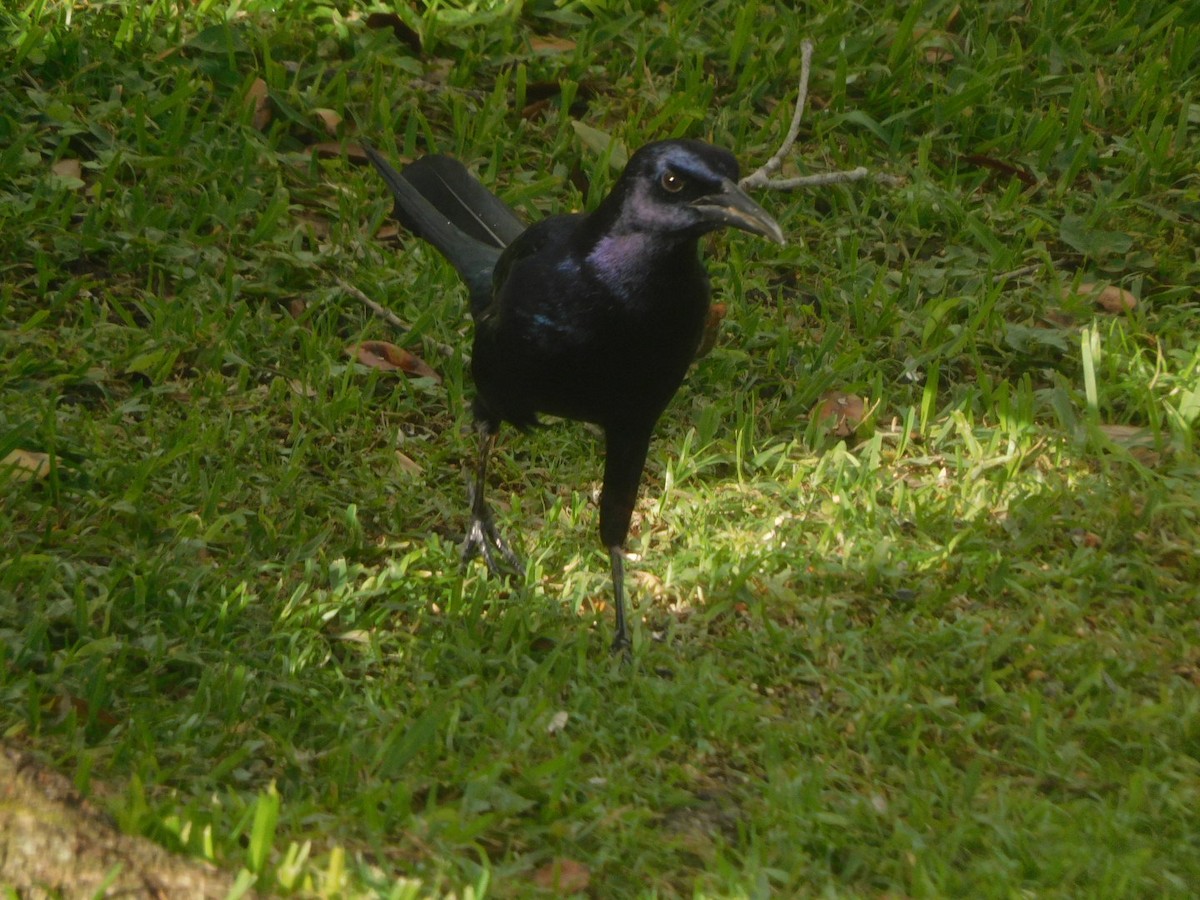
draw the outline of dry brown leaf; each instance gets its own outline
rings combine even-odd
[[[39,480],[46,477],[50,470],[50,456],[43,452],[14,449],[8,453],[0,463],[0,472],[7,472],[9,478],[17,481],[34,480]]]
[[[374,29],[390,28],[397,40],[405,44],[416,54],[422,50],[420,36],[404,22],[402,18],[395,12],[372,12],[366,19],[367,27]]]
[[[953,35],[933,29],[918,29],[913,30],[913,36],[921,45],[922,58],[928,64],[934,65],[951,62],[956,58],[955,48],[957,44]]]
[[[295,220],[311,229],[316,238],[323,240],[328,238],[331,232],[331,222],[326,218],[303,212],[295,213]]]
[[[51,169],[52,173],[62,178],[77,180],[81,180],[82,176],[82,170],[80,161],[78,159],[69,158],[65,159],[61,159],[52,164]]]
[[[983,154],[967,154],[959,157],[962,161],[968,164],[996,171],[1018,179],[1024,184],[1031,186],[1037,184],[1037,178],[1024,167],[1010,161]]]
[[[710,306],[702,335],[700,344],[696,354],[696,358],[706,356],[713,348],[718,338],[721,324],[727,313],[727,305],[722,303],[715,303]]]
[[[389,342],[371,340],[347,347],[345,352],[363,365],[383,371],[400,371],[419,377],[429,377],[440,383],[440,376],[419,357]]]
[[[312,111],[321,121],[323,126],[328,134],[332,136],[336,136],[338,128],[343,120],[342,116],[332,109],[324,108],[316,108]]]
[[[345,144],[335,141],[313,143],[309,148],[309,152],[318,158],[327,159],[338,159],[344,155],[355,162],[367,162],[368,158],[359,145],[355,144]]]
[[[1155,468],[1162,462],[1162,453],[1157,449],[1161,442],[1165,442],[1162,436],[1149,429],[1137,426],[1104,424],[1099,426],[1099,431],[1114,443],[1127,449],[1131,456],[1146,468]]]
[[[1158,440],[1157,434],[1149,429],[1138,426],[1115,424],[1101,424],[1098,430],[1115,443],[1128,448],[1137,447],[1154,447]]]
[[[1137,299],[1130,291],[1111,285],[1107,285],[1095,295],[1095,302],[1108,313],[1118,314],[1135,309],[1138,303]]]
[[[863,398],[837,390],[832,390],[823,394],[813,414],[818,421],[824,424],[832,435],[839,437],[847,437],[853,434],[866,418],[866,403]]]
[[[85,721],[94,715],[94,720],[107,728],[113,728],[120,720],[111,712],[102,708],[94,709],[87,699],[73,695],[61,694],[46,698],[46,712],[57,716],[64,717],[72,712],[77,716],[78,720]]]
[[[1064,298],[1074,296],[1090,299],[1103,310],[1112,314],[1120,314],[1135,309],[1138,303],[1137,298],[1129,291],[1114,285],[1103,285],[1091,283],[1081,283],[1075,291],[1065,287],[1063,292]]]
[[[422,466],[402,452],[397,449],[396,454],[397,462],[400,468],[408,474],[416,476],[422,474],[423,470]]]
[[[1046,324],[1061,328],[1070,328],[1076,325],[1075,317],[1068,312],[1057,308],[1051,308],[1046,310],[1043,316]]]
[[[261,131],[265,130],[271,121],[272,115],[269,102],[269,91],[266,82],[261,78],[256,78],[247,93],[246,103],[253,106],[252,124],[255,129]]]
[[[1149,469],[1153,469],[1158,467],[1162,460],[1162,454],[1152,448],[1143,446],[1139,446],[1130,448],[1130,455],[1140,464]]]
[[[559,857],[536,871],[532,877],[533,883],[546,890],[552,891],[559,896],[577,893],[587,890],[590,883],[590,871],[586,865],[574,860]]]
[[[557,53],[573,51],[577,46],[575,40],[553,36],[534,35],[530,40],[531,49],[535,52]]]
[[[520,116],[524,119],[531,119],[548,109],[550,106],[550,102],[547,98],[526,104],[520,112]]]

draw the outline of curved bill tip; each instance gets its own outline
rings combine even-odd
[[[775,219],[771,216],[732,181],[726,180],[720,192],[699,198],[693,202],[692,206],[714,222],[762,236],[780,245],[787,244],[782,229]]]

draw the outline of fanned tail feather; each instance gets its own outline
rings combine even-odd
[[[504,247],[523,231],[525,226],[513,211],[472,177],[459,162],[444,156],[424,157],[398,173],[371,145],[362,142],[363,150],[387,184],[394,198],[393,216],[409,231],[431,244],[451,263],[470,290],[473,310],[478,310],[490,300],[492,273]]]

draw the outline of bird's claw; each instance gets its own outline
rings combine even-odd
[[[464,566],[476,557],[482,557],[492,575],[500,576],[506,574],[520,577],[524,572],[524,566],[521,560],[500,535],[490,517],[474,517],[469,524],[466,537],[462,546],[462,558]]]
[[[615,636],[610,651],[613,656],[621,656],[625,661],[629,661],[632,657],[632,642],[627,632],[618,632]]]

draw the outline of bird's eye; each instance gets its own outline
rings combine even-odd
[[[662,187],[667,191],[671,193],[676,193],[682,190],[684,186],[684,179],[673,171],[668,170],[662,175],[661,182]]]

